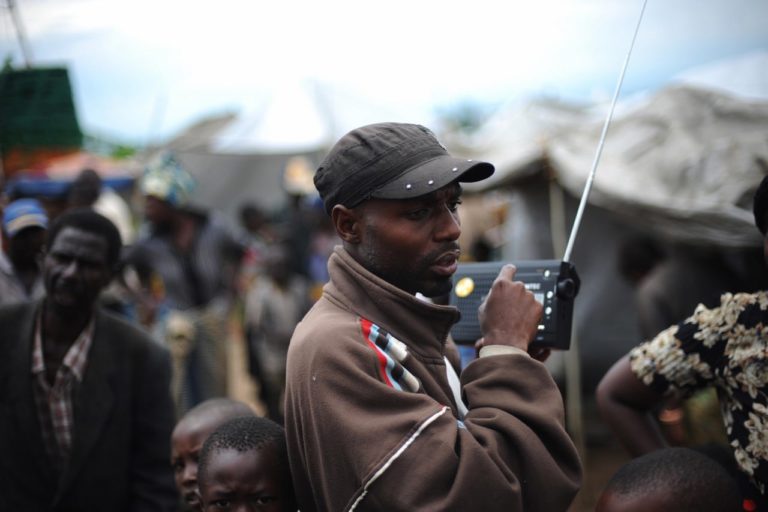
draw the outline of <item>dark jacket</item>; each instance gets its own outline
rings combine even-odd
[[[93,339],[83,380],[73,398],[75,423],[71,455],[66,468],[57,476],[52,469],[45,449],[34,399],[31,360],[36,313],[41,303],[32,303],[0,308],[0,510],[49,511],[151,511],[174,510],[178,503],[169,461],[170,436],[174,420],[170,393],[170,366],[168,352],[152,341],[144,332],[121,319],[103,311],[96,312]]]

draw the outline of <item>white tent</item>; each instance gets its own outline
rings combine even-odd
[[[392,112],[379,105],[373,105],[341,91],[311,83],[289,83],[275,89],[269,101],[244,108],[241,112],[224,114],[200,121],[156,150],[172,150],[198,181],[198,187],[194,200],[198,205],[220,212],[233,223],[237,217],[237,210],[244,202],[253,202],[267,210],[277,210],[287,205],[288,193],[284,179],[284,173],[289,162],[296,162],[295,156],[312,172],[333,143],[350,129],[369,123],[393,120],[424,122],[423,118],[413,119],[425,113]],[[315,190],[306,190],[311,196]]]

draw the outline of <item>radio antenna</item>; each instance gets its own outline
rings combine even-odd
[[[569,262],[575,241],[581,222],[586,205],[592,186],[597,167],[599,163],[608,129],[610,125],[618,98],[619,97],[626,71],[643,17],[647,2],[647,0],[644,0],[637,23],[614,93],[596,150],[590,172],[583,192],[563,258],[563,261]]]

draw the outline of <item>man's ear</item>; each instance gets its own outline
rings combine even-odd
[[[355,245],[360,243],[360,238],[361,220],[359,216],[359,212],[339,204],[333,207],[331,214],[332,222],[337,233],[343,242]]]

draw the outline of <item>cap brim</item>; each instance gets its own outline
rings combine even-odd
[[[459,158],[448,155],[436,157],[406,171],[400,176],[372,193],[371,197],[383,199],[405,199],[417,197],[431,193],[455,181],[464,182],[475,182],[483,180],[491,176],[494,172],[494,166],[487,162]]]
[[[13,237],[21,231],[31,227],[35,227],[45,229],[47,228],[47,220],[45,216],[36,214],[26,214],[6,222],[4,226],[5,230],[9,237]]]

